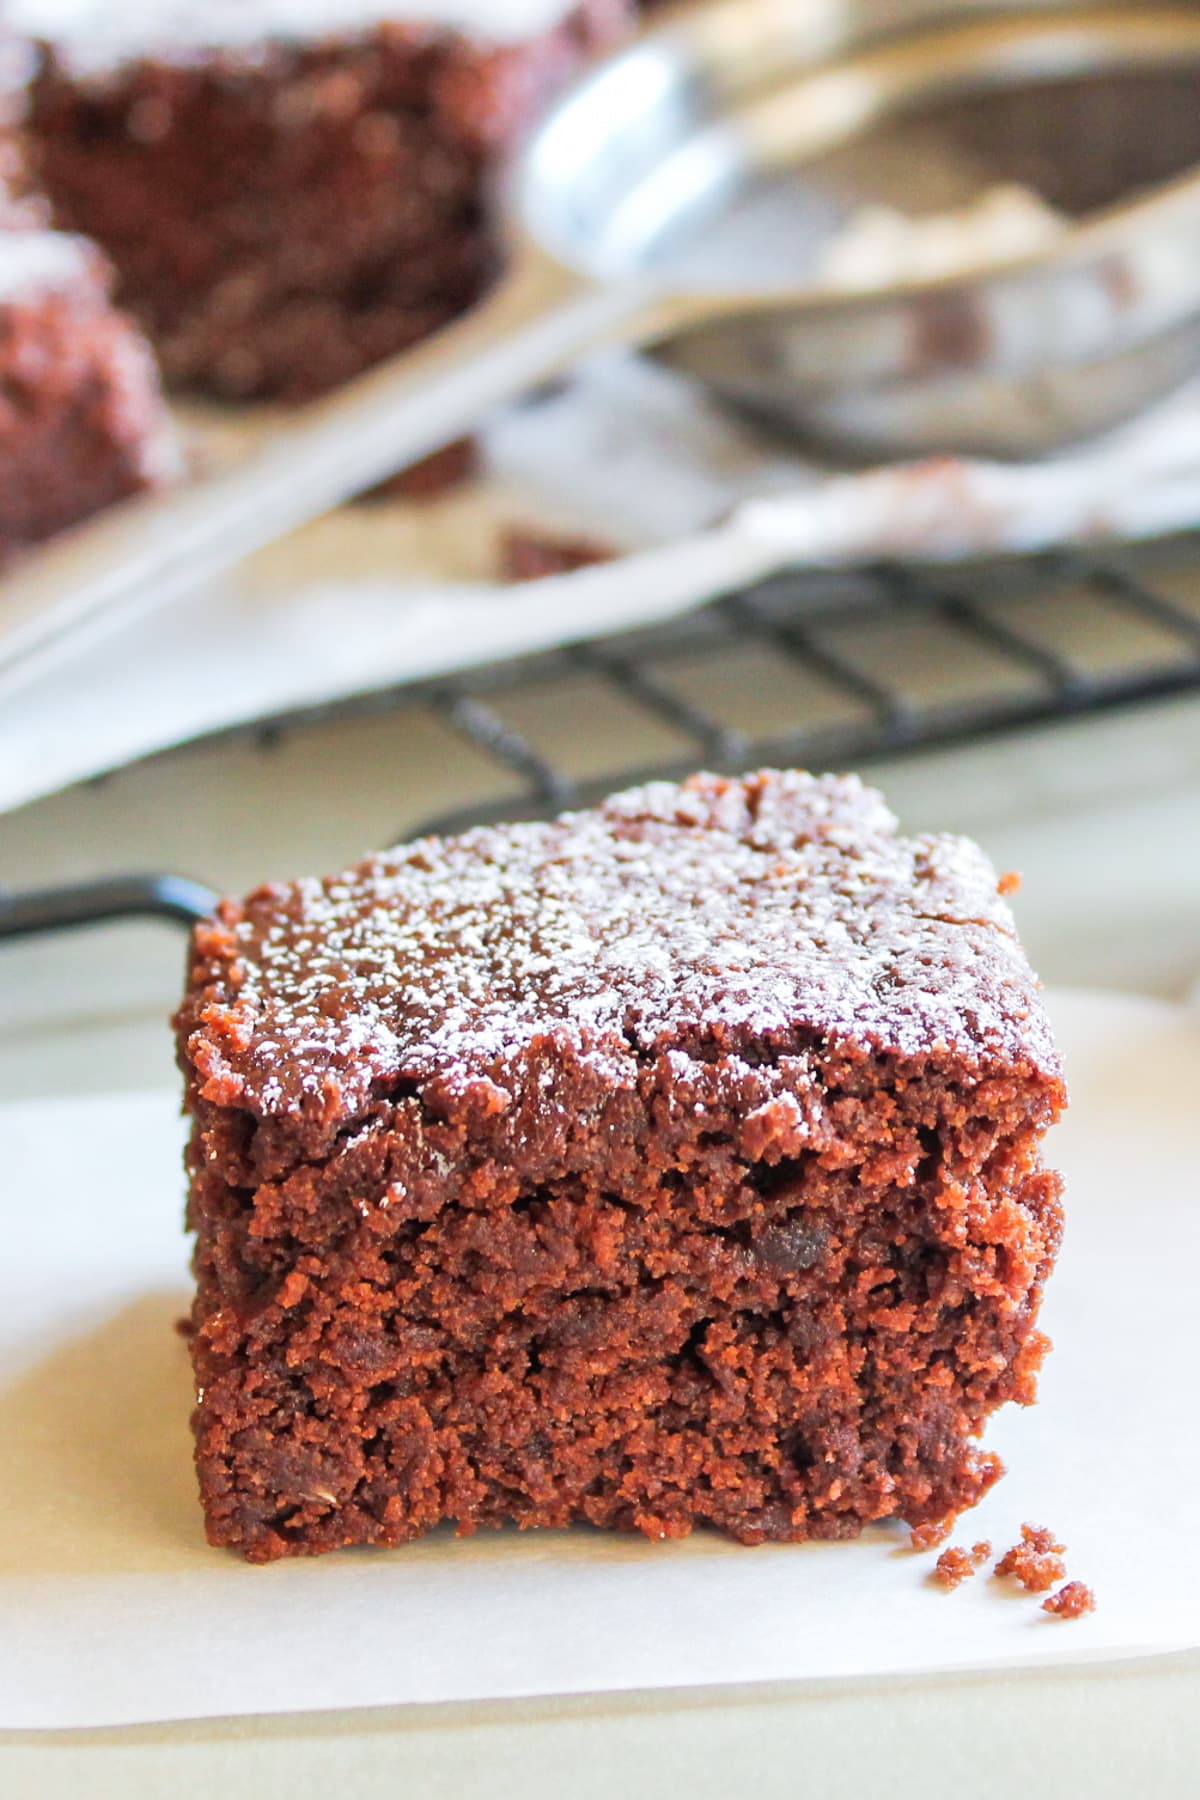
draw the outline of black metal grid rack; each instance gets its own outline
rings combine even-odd
[[[1200,534],[1166,568],[1171,576],[1195,567],[1195,605],[1184,604],[1135,560],[1119,562],[1065,554],[984,566],[964,574],[881,566],[852,577],[790,572],[714,602],[702,616],[612,639],[587,641],[529,659],[493,666],[390,696],[391,701],[431,705],[476,745],[520,777],[525,795],[432,823],[439,832],[506,816],[537,816],[593,801],[612,789],[614,779],[679,778],[700,765],[724,773],[766,764],[845,769],[889,756],[946,746],[1200,689]],[[556,766],[506,721],[507,706],[520,693],[579,671],[599,678],[688,743],[681,756],[579,778]],[[850,706],[826,720],[801,717],[770,729],[737,728],[690,695],[674,675],[680,663],[718,662],[752,644]],[[1049,609],[1063,592],[1093,601],[1120,625],[1148,628],[1155,642],[1088,668],[1046,636],[1014,620],[1014,610]],[[970,683],[960,693],[917,699],[871,655],[872,640],[881,635],[889,645],[920,636],[932,658],[973,647],[1015,680]]]
[[[844,768],[1200,690],[1200,533],[1155,546],[1102,556],[1073,551],[949,570],[883,566],[850,574],[790,572],[717,600],[697,614],[618,637],[594,639],[453,676],[364,693],[222,734],[270,742],[319,720],[411,708],[427,708],[507,773],[511,789],[503,800],[430,822],[430,829],[452,829],[501,817],[534,817],[583,803],[632,780],[679,776],[700,765],[726,772],[769,763]],[[140,875],[27,894],[0,894],[0,938],[141,913],[187,921],[212,904],[209,890],[165,875]],[[621,766],[583,768],[544,747],[520,719],[529,702],[561,682],[582,679],[619,699],[632,724]],[[719,677],[735,662],[741,664],[741,714],[726,704]],[[639,753],[638,721],[658,735],[654,753]],[[913,671],[936,678],[912,685]]]

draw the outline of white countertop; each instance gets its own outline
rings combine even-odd
[[[0,1790],[13,1795],[268,1794],[572,1795],[627,1793],[760,1794],[1050,1796],[1193,1796],[1200,1757],[1200,1656],[1166,1662],[1053,1673],[378,1712],[39,1737],[0,1736]],[[967,830],[982,839],[1000,866],[1022,869],[1021,928],[1044,978],[1057,985],[1106,986],[1183,996],[1200,977],[1200,700],[1189,700],[892,764],[874,771],[907,825]],[[413,715],[315,727],[268,751],[244,744],[189,751],[0,819],[0,871],[13,886],[153,864],[236,890],[264,877],[335,866],[442,813],[497,794],[497,778],[440,726]],[[182,948],[178,933],[139,924],[0,951],[0,1091],[7,1095],[161,1084],[174,1078],[164,1016],[178,993]],[[539,729],[578,739],[578,710],[565,702]]]

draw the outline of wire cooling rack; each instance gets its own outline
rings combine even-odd
[[[1005,560],[952,571],[883,566],[851,574],[792,572],[717,599],[702,611],[660,627],[575,644],[454,676],[373,691],[218,734],[268,743],[328,719],[422,707],[433,713],[508,777],[505,799],[428,822],[430,830],[452,830],[502,817],[535,817],[591,801],[631,780],[678,777],[699,766],[731,772],[762,764],[850,768],[887,756],[947,746],[1200,690],[1200,539],[1200,533],[1102,557],[1075,553]],[[0,939],[139,914],[186,922],[208,911],[215,897],[206,888],[166,874],[145,874],[22,894],[0,894]],[[544,744],[528,721],[554,686],[584,680],[590,693],[618,700],[630,724],[621,760],[610,767]],[[588,745],[588,715],[583,708],[576,737]]]

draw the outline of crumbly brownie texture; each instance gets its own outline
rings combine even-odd
[[[195,1232],[196,1455],[209,1538],[255,1559],[409,1540],[437,1525],[608,1526],[673,1537],[705,1523],[743,1541],[848,1537],[887,1515],[919,1525],[968,1507],[999,1470],[971,1442],[997,1405],[1032,1401],[1045,1343],[1034,1322],[1060,1237],[1059,1180],[1040,1166],[1039,1141],[1065,1099],[1058,1058],[1007,907],[983,853],[957,838],[900,836],[880,798],[854,780],[769,772],[741,781],[706,776],[620,795],[590,814],[415,843],[330,879],[263,888],[198,929],[177,1033],[192,1117],[190,1223]]]
[[[122,297],[155,342],[168,382],[229,397],[300,399],[321,392],[424,337],[476,301],[498,271],[498,245],[487,197],[491,176],[516,139],[585,59],[617,40],[629,20],[628,0],[581,0],[572,8],[528,4],[517,13],[541,22],[531,36],[475,35],[437,23],[436,15],[505,19],[505,7],[413,5],[419,23],[391,23],[386,6],[361,0],[344,10],[311,0],[240,0],[237,7],[176,5],[160,26],[142,1],[18,0],[16,20],[42,41],[31,101],[31,128],[40,174],[62,224],[97,238],[118,268]],[[95,19],[90,29],[70,28],[70,15],[81,10]]]
[[[176,450],[150,350],[130,322],[113,308],[109,295],[109,274],[101,254],[80,240],[33,227],[0,230],[0,559],[79,521],[115,501],[168,481],[177,470]]]
[[[1062,1558],[1066,1548],[1047,1529],[1026,1524],[1022,1528],[1021,1541],[1006,1552],[997,1563],[994,1572],[998,1578],[1013,1578],[1029,1593],[1044,1593],[1067,1575],[1066,1566]]]
[[[931,1578],[937,1584],[949,1590],[957,1588],[965,1580],[972,1577],[991,1555],[991,1544],[987,1541],[980,1541],[973,1545],[969,1551],[960,1546],[952,1546],[943,1551],[937,1560]]]
[[[1074,1580],[1065,1584],[1061,1590],[1042,1601],[1042,1610],[1053,1616],[1069,1620],[1079,1618],[1095,1610],[1095,1597],[1091,1588],[1079,1581]]]
[[[941,1553],[936,1563],[932,1578],[938,1585],[950,1590],[957,1588],[965,1580],[975,1575],[976,1565],[968,1551],[958,1546],[952,1546]]]
[[[1028,1548],[1037,1554],[1061,1554],[1065,1552],[1066,1547],[1051,1529],[1026,1522],[1021,1526],[1021,1546]]]

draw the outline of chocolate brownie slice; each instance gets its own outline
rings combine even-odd
[[[630,20],[629,0],[166,0],[9,0],[8,22],[38,45],[30,124],[40,174],[62,224],[97,238],[120,271],[121,297],[153,338],[169,382],[236,398],[303,398],[327,389],[443,325],[476,300],[497,272],[499,249],[487,193],[497,166],[555,91],[594,53],[618,39]]]
[[[621,794],[591,813],[417,842],[329,879],[262,888],[197,930],[178,1035],[192,1121],[190,1223],[196,1234],[196,1455],[209,1538],[254,1560],[411,1539],[437,1525],[607,1526],[672,1537],[705,1523],[743,1541],[853,1536],[871,1519],[938,1520],[975,1501],[999,1468],[973,1441],[999,1404],[1031,1401],[1045,1345],[1035,1319],[1060,1236],[1059,1180],[1040,1165],[1040,1138],[1065,1101],[1059,1058],[993,869],[969,841],[901,836],[880,798],[854,780],[768,772],[740,781],[706,776]]]
[[[162,398],[153,356],[131,322],[113,308],[109,293],[109,272],[101,254],[83,240],[22,223],[0,233],[0,560],[123,498],[168,481],[177,471],[177,448]]]

